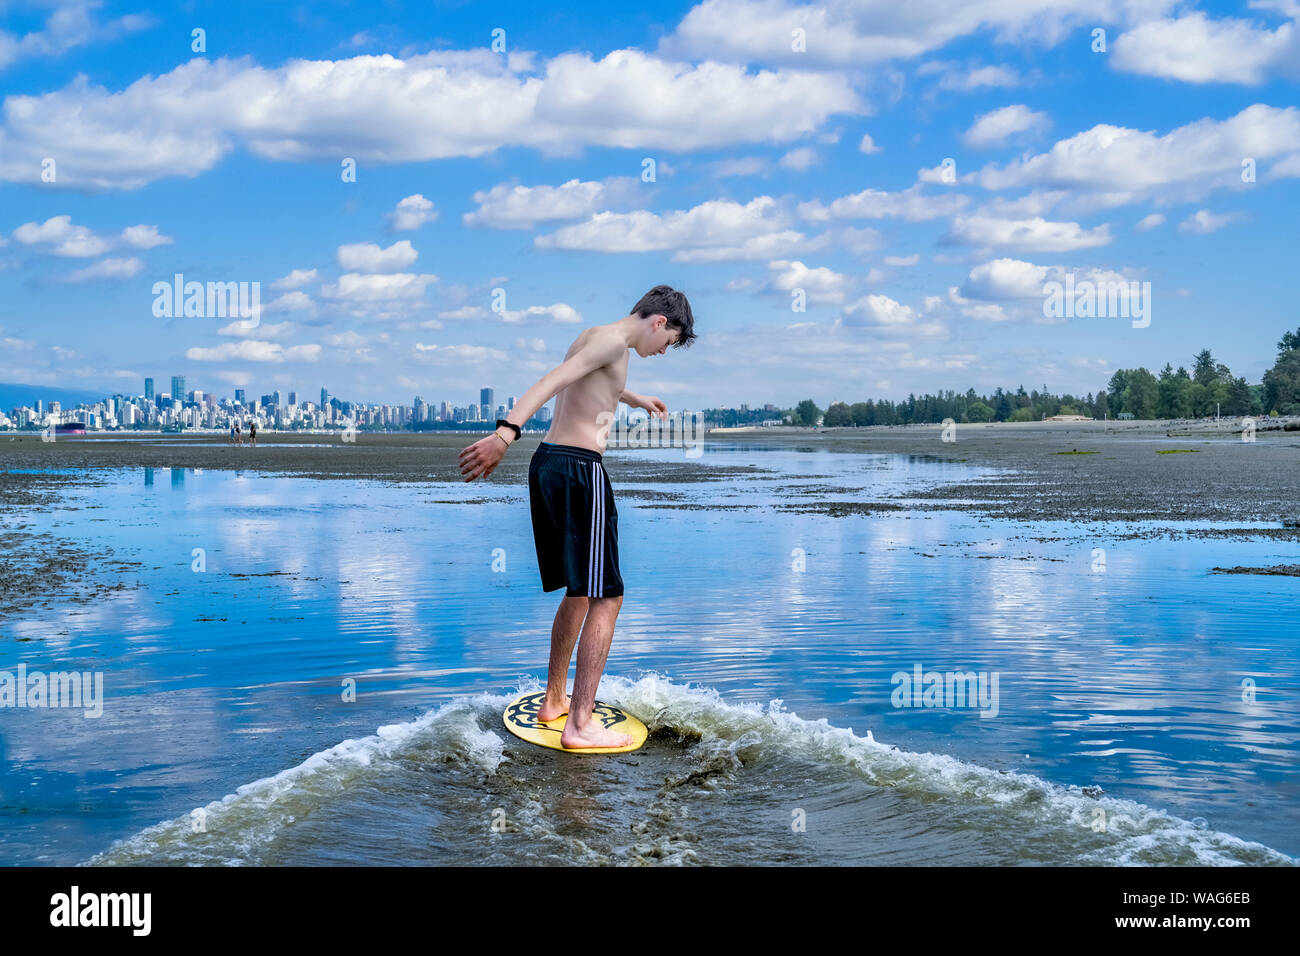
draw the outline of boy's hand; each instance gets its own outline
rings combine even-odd
[[[490,475],[504,455],[507,445],[504,439],[495,432],[465,448],[459,454],[459,469],[466,482]]]
[[[641,408],[645,410],[652,416],[657,415],[663,419],[667,419],[667,411],[665,403],[659,398],[651,396],[643,396],[637,395],[635,403],[632,407]]]

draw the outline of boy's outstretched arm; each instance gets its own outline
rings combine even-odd
[[[519,398],[505,420],[522,427],[556,394],[592,371],[616,360],[627,348],[626,343],[615,334],[592,335],[575,353],[536,382]],[[490,475],[504,455],[506,448],[515,440],[514,431],[500,426],[496,431],[462,450],[459,456],[459,469],[466,482]]]
[[[643,396],[633,392],[626,388],[618,399],[632,408],[639,408],[644,409],[652,415],[657,415],[662,418],[667,419],[667,411],[665,403],[659,398],[652,396]]]

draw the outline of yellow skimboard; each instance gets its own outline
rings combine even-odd
[[[537,716],[545,696],[545,691],[520,696],[506,708],[503,717],[506,728],[514,735],[528,742],[547,748],[575,754],[608,754],[634,751],[643,745],[648,735],[647,727],[636,717],[612,705],[596,701],[592,714],[605,728],[620,733],[630,734],[634,739],[629,746],[613,748],[565,748],[560,744],[561,734],[566,724],[568,715],[564,714],[550,721],[541,721]]]

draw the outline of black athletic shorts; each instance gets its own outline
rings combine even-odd
[[[548,592],[566,586],[566,596],[608,597],[621,596],[625,590],[618,566],[617,533],[617,513],[610,484],[599,453],[580,447],[542,442],[531,459],[529,473],[530,504],[536,549],[543,590]]]

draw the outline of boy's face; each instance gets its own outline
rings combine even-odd
[[[637,343],[636,348],[639,355],[643,357],[663,354],[667,348],[677,341],[680,334],[680,330],[668,327],[666,317],[658,314],[646,318],[646,331],[641,341]]]

